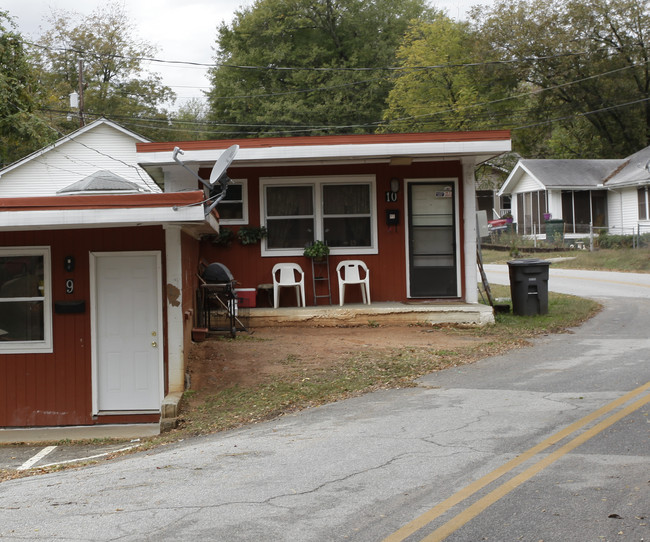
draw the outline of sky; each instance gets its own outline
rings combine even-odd
[[[214,59],[214,50],[217,28],[222,22],[230,23],[236,10],[254,4],[253,0],[122,0],[126,11],[133,19],[136,36],[159,48],[155,58],[166,60],[201,63],[211,63]],[[13,17],[22,35],[28,40],[35,41],[49,27],[46,20],[53,10],[68,10],[88,15],[100,6],[106,4],[106,0],[2,0],[1,10],[5,10]],[[206,77],[207,68],[162,64],[157,63],[151,68],[162,76],[164,83],[177,94],[177,102],[174,108],[191,98],[203,98],[202,90],[208,90],[209,83]],[[453,18],[462,19],[474,4],[491,4],[493,0],[431,0],[430,5],[444,10]]]

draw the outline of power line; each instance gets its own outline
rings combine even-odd
[[[422,121],[473,109],[475,110],[497,104],[530,96],[580,83],[589,80],[610,75],[648,64],[644,62],[630,65],[580,79],[530,91],[516,95],[466,106],[459,110],[451,108],[440,111],[372,122],[368,123],[338,126],[279,124],[264,124],[207,122],[195,123],[173,119],[174,123],[202,127],[197,132],[206,132],[222,135],[242,134],[247,135],[258,135],[260,130],[250,130],[252,128],[278,128],[282,129],[267,133],[288,134],[349,129],[369,129],[389,126],[408,121]],[[501,61],[492,61],[456,64],[444,64],[432,66],[377,67],[371,68],[317,68],[262,66],[247,66],[242,68],[250,69],[273,70],[347,71],[359,71],[382,70],[386,71],[409,70],[425,70],[506,64],[582,55],[586,52],[576,52]],[[367,80],[342,84],[272,93],[239,95],[213,98],[219,100],[262,98],[320,91],[324,91],[378,81],[383,78],[375,78]],[[114,118],[126,120],[136,126],[151,128],[141,122],[162,123],[169,123],[169,119],[139,118],[114,116]],[[201,63],[179,61],[171,61],[143,57],[139,60],[163,63],[197,65]],[[54,48],[32,43],[27,44],[54,51],[74,52],[81,55],[85,52],[72,48]],[[584,113],[592,114],[645,101],[641,100]],[[488,111],[479,114],[481,119],[498,121],[498,115]],[[212,129],[217,127],[249,128],[249,130],[233,131],[220,131]],[[193,131],[189,129],[180,130],[169,126],[160,126],[159,129],[171,132],[176,131]],[[206,67],[243,67],[224,64],[202,64]],[[136,58],[119,55],[98,55],[93,53],[95,57]],[[521,129],[524,127],[515,127],[512,129]],[[554,121],[546,121],[538,125]]]
[[[140,167],[124,161],[88,145],[72,137],[72,133],[68,134],[63,133],[57,128],[53,126],[43,118],[22,108],[13,102],[10,102],[17,110],[30,116],[47,127],[56,134],[60,136],[59,140],[66,139],[70,142],[78,144],[87,148],[109,159],[122,164],[134,170],[138,175],[144,184],[151,190],[152,183],[155,191],[159,191],[158,185],[152,182],[148,176],[143,177],[142,172]],[[35,152],[39,152],[50,147],[58,152],[62,152],[56,146],[56,141]],[[92,164],[91,162],[77,160],[64,153],[60,153],[66,158],[70,159],[71,161],[84,162]],[[65,171],[72,172],[62,168],[58,168]],[[21,158],[25,159],[26,157]]]
[[[577,80],[557,84],[550,87],[539,88],[515,95],[484,102],[464,106],[458,110],[451,108],[444,110],[418,115],[412,115],[388,120],[393,123],[412,120],[424,119],[449,113],[457,113],[461,110],[475,109],[531,96],[581,83],[590,80],[615,74],[633,68],[647,65],[650,60],[642,63],[633,64],[598,74],[591,75]],[[140,117],[133,119],[134,117],[112,116],[116,119],[135,120],[144,120],[157,123],[168,123],[172,121],[178,124],[197,124],[205,126],[212,126],[212,125],[237,127],[241,126],[254,127],[268,127],[268,124],[260,125],[248,123],[228,123],[204,121],[197,123],[176,119],[167,119]],[[284,93],[270,93],[262,95],[242,96],[233,96],[232,99],[257,97],[267,97],[286,94]],[[319,125],[311,128],[315,130],[328,129],[327,126]],[[310,92],[309,88],[286,93],[301,92]],[[290,128],[298,125],[271,125]],[[57,110],[46,110],[52,112],[57,112]],[[99,117],[102,113],[94,113]],[[305,127],[303,124],[298,127]],[[377,81],[377,79],[367,81]]]
[[[577,113],[558,118],[548,120],[523,126],[512,128],[512,130],[517,130],[550,124],[554,122],[576,118],[583,116],[586,116],[624,107],[650,101],[650,97],[640,99],[620,104],[586,112]]]
[[[327,72],[347,72],[390,71],[394,72],[401,71],[415,71],[454,68],[465,67],[474,67],[496,65],[506,65],[516,63],[533,62],[543,60],[592,54],[590,51],[568,52],[550,55],[527,57],[499,60],[463,63],[453,63],[419,66],[347,67],[274,66],[241,65],[224,63],[205,63],[190,61],[160,59],[153,57],[137,57],[114,54],[101,54],[90,51],[85,51],[72,47],[56,47],[24,41],[26,45],[53,52],[73,53],[87,57],[115,59],[158,63],[162,64],[196,66],[206,68],[227,68],[243,70],[276,71],[304,71]]]
[[[270,130],[263,133],[267,135],[276,135],[281,136],[302,133],[329,131],[329,132],[356,129],[376,129],[382,127],[388,128],[392,125],[396,125],[400,121],[388,120],[362,124],[315,126],[298,125],[290,127],[285,125],[249,125],[245,124],[235,125],[224,124],[222,126],[241,127],[253,126],[264,128],[276,128],[285,126],[286,130]],[[522,125],[512,125],[508,128],[514,131],[537,126],[546,125],[565,120],[630,106],[649,101],[650,97],[638,100],[631,101],[606,107],[547,120],[537,123]],[[219,135],[226,135],[230,137],[239,136],[260,135],[259,130],[251,130],[223,131],[212,129],[204,129],[196,132]],[[143,119],[133,119],[137,122],[129,122],[130,125],[142,128],[151,128],[151,126],[139,123]],[[510,112],[505,112],[501,115],[511,119],[515,116]],[[526,110],[517,111],[517,115],[524,115]],[[161,129],[168,132],[175,129],[163,127]],[[174,130],[187,132],[193,130]],[[498,125],[501,129],[506,128],[502,125]],[[216,123],[215,128],[220,125]]]

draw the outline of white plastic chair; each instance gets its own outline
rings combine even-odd
[[[339,263],[336,268],[338,277],[340,306],[344,305],[345,286],[349,284],[359,284],[361,288],[362,299],[364,304],[370,304],[369,269],[363,261],[359,260],[344,260]],[[364,278],[361,277],[360,268],[364,271]]]
[[[303,270],[298,264],[292,263],[279,263],[274,266],[272,271],[273,281],[274,309],[279,307],[279,293],[280,287],[296,287],[296,295],[299,307],[302,300],[302,306],[305,307],[304,274]],[[297,273],[298,279],[296,277]]]

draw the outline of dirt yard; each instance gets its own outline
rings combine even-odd
[[[365,327],[320,327],[258,328],[251,334],[243,332],[234,339],[224,337],[212,338],[194,345],[189,357],[190,389],[213,392],[236,384],[251,386],[268,378],[282,376],[283,371],[292,371],[291,366],[298,362],[304,367],[323,367],[334,364],[356,352],[363,351],[382,351],[405,347],[445,349],[451,350],[463,346],[476,345],[490,340],[452,329],[413,326]]]

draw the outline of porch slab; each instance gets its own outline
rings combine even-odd
[[[264,327],[318,326],[327,327],[374,325],[409,325],[458,324],[464,325],[483,326],[495,322],[492,308],[486,305],[457,302],[423,301],[403,302],[383,302],[368,304],[347,304],[341,307],[335,305],[303,307],[257,308],[244,309],[240,313],[240,318],[249,328]]]

